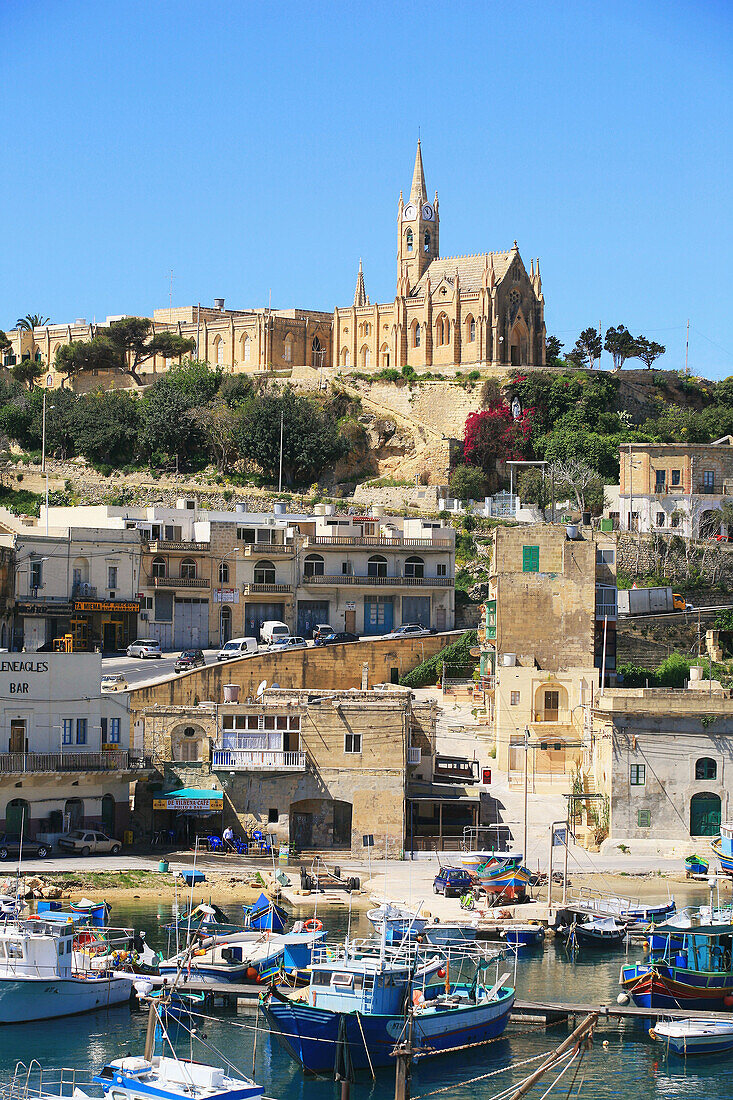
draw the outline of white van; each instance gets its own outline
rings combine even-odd
[[[250,654],[257,653],[258,649],[257,639],[253,637],[243,637],[229,640],[217,653],[217,660],[221,661]]]
[[[263,622],[260,628],[260,639],[263,644],[270,645],[277,637],[290,637],[290,631],[286,624],[280,621],[274,620],[269,620]]]

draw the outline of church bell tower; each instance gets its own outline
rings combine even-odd
[[[405,205],[401,192],[398,208],[398,294],[407,295],[416,285],[432,261],[439,256],[439,219],[437,190],[433,202],[428,201],[421,151],[421,144],[418,140],[412,183],[408,201]]]

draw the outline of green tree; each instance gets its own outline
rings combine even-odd
[[[134,395],[122,390],[106,390],[89,394],[77,403],[73,427],[75,445],[78,453],[82,454],[92,463],[119,466],[129,464],[137,458],[140,402]]]
[[[181,465],[198,466],[204,464],[206,442],[201,422],[196,417],[196,412],[206,408],[215,397],[222,380],[221,372],[199,361],[184,360],[182,364],[161,375],[145,393],[140,405],[140,438],[141,448],[150,461],[164,462],[176,458]]]
[[[627,359],[635,355],[635,340],[627,328],[621,324],[616,327],[610,327],[606,330],[604,347],[612,356],[614,370],[619,372]]]
[[[12,347],[12,343],[4,331],[0,330],[0,353],[2,353],[10,351]]]
[[[112,370],[132,378],[136,385],[142,385],[143,381],[140,372],[142,365],[157,355],[167,358],[179,358],[191,352],[195,346],[195,340],[184,338],[170,331],[153,332],[153,321],[147,318],[127,317],[113,322],[90,341],[95,346],[93,354],[99,357],[101,369]]]
[[[665,346],[653,341],[651,341],[642,335],[634,339],[634,352],[632,357],[641,359],[645,364],[647,369],[651,369],[657,358],[664,354],[666,350]]]
[[[518,493],[521,503],[534,504],[543,511],[550,502],[550,486],[549,481],[540,468],[530,467],[521,472],[518,483]]]
[[[574,347],[573,351],[578,352],[589,365],[591,369],[595,369],[600,360],[602,351],[602,338],[600,333],[594,327],[588,327],[582,331]]]
[[[78,375],[83,373],[111,369],[109,348],[104,340],[94,339],[90,341],[79,341],[61,345],[56,350],[54,358],[54,366],[57,372],[63,375],[69,383]]]
[[[713,392],[713,396],[716,403],[733,406],[733,376],[730,376],[715,383],[715,387]]]
[[[569,488],[575,497],[577,506],[579,511],[585,511],[587,506],[592,507],[591,496],[597,508],[599,492],[601,500],[601,507],[597,510],[602,510],[603,483],[597,471],[581,459],[571,459],[564,461],[557,461],[552,463],[550,470],[555,479],[556,485],[561,484]]]
[[[20,383],[25,385],[31,391],[38,380],[44,372],[44,367],[41,361],[33,358],[23,358],[22,360],[11,367],[10,370],[13,377]]]
[[[48,395],[46,422],[46,453],[62,460],[71,457],[76,453],[75,435],[76,429],[78,404],[87,398],[77,396],[71,389],[61,388]],[[41,432],[42,400],[34,399],[34,430],[40,439]]]
[[[283,419],[283,477],[287,485],[310,483],[345,453],[344,443],[338,433],[336,422],[311,399],[298,394],[288,385],[282,392],[271,390],[245,407],[240,423],[239,451],[242,457],[257,465],[272,482],[277,480],[279,470],[281,414]]]
[[[232,468],[239,459],[242,439],[241,422],[245,414],[243,406],[233,408],[220,396],[210,404],[192,411],[192,416],[201,432],[206,445],[220,473]]]
[[[576,346],[566,355],[566,362],[571,365],[577,368],[587,368],[589,364],[588,358],[586,352],[576,344]]]
[[[546,366],[562,367],[563,362],[559,355],[564,345],[557,336],[552,335],[546,338]]]
[[[42,327],[50,323],[50,318],[44,316],[40,314],[29,314],[18,319],[15,326],[17,330],[28,331],[32,331],[38,327]]]
[[[478,467],[467,465],[459,465],[452,470],[449,481],[449,488],[452,496],[460,501],[473,500],[482,500],[486,494],[487,481],[485,473]]]

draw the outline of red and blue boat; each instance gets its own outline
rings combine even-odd
[[[522,863],[522,854],[503,857],[498,853],[477,869],[476,874],[479,886],[496,902],[509,902],[520,901],[524,899],[531,881],[531,873]]]
[[[725,823],[721,825],[721,836],[712,841],[710,846],[720,865],[722,871],[729,876],[733,876],[733,824],[729,823]]]

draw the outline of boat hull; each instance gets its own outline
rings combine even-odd
[[[394,1065],[392,1051],[404,1028],[404,1016],[372,1015],[353,1012],[346,1013],[313,1007],[304,1001],[292,1001],[274,996],[263,1002],[264,1011],[271,1027],[289,1054],[309,1073],[323,1073],[333,1071],[335,1046],[339,1036],[340,1021],[344,1019],[352,1063],[356,1070]],[[502,1034],[506,1027],[514,1000],[514,991],[505,990],[500,998],[487,1004],[479,1004],[450,1012],[416,1013],[413,1018],[413,1048],[434,1055],[448,1053],[454,1048],[470,1044],[485,1042]]]
[[[710,847],[720,864],[721,870],[728,875],[733,876],[733,856],[725,855],[722,850],[720,839],[711,842]]]
[[[0,978],[0,1024],[8,1024],[35,1021],[79,1014],[124,1003],[130,999],[132,987],[132,977],[117,976],[110,978],[79,979],[75,978]]]
[[[639,964],[622,967],[620,983],[638,1007],[651,1008],[680,1008],[717,1010],[725,1008],[724,999],[733,994],[733,974],[697,972],[682,968],[658,964],[652,965]]]

